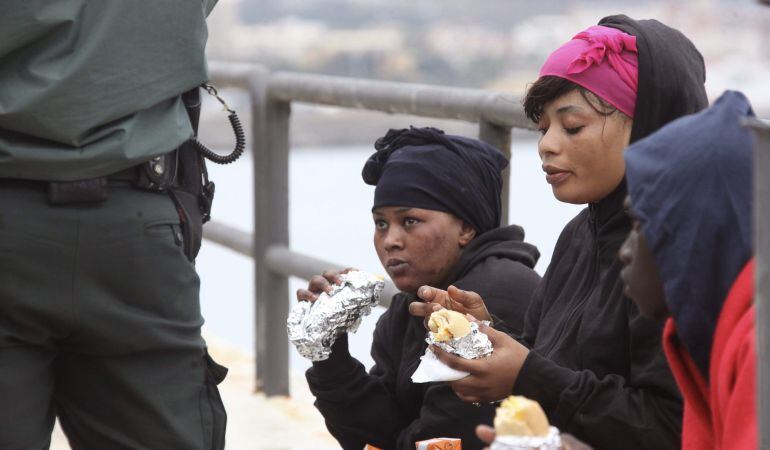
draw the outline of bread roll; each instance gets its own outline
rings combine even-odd
[[[539,403],[522,396],[510,396],[497,408],[494,422],[495,430],[498,436],[535,436],[544,437],[548,435],[550,425],[546,416],[542,408]]]
[[[443,342],[448,341],[454,338],[458,338],[463,337],[469,334],[471,330],[470,323],[464,315],[458,312],[444,309],[431,313],[428,325],[436,341]]]

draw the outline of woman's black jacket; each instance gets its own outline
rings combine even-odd
[[[447,384],[441,383],[413,384],[410,379],[426,349],[423,319],[409,315],[408,306],[415,298],[403,293],[394,296],[390,307],[380,318],[375,328],[371,352],[375,364],[369,372],[348,353],[347,335],[343,335],[334,345],[332,355],[328,360],[316,363],[306,373],[311,392],[316,396],[316,406],[325,418],[327,427],[344,449],[361,450],[367,443],[383,449],[415,449],[415,441],[438,437],[461,437],[463,449],[481,449],[484,445],[474,436],[475,425],[482,423],[491,424],[495,409],[489,405],[478,407],[462,402]],[[524,231],[516,225],[493,230],[475,238],[464,251],[450,278],[452,284],[462,289],[475,291],[483,296],[491,313],[503,321],[510,330],[519,331],[532,294],[541,279],[532,269],[539,255],[535,247],[523,242]]]

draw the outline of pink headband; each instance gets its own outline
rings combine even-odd
[[[611,104],[633,119],[636,102],[638,81],[638,62],[636,38],[617,29],[603,26],[592,26],[578,34],[551,54],[541,69],[539,76],[557,76],[573,82],[587,89]]]

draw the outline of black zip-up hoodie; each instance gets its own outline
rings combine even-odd
[[[527,312],[522,340],[532,350],[520,370],[513,393],[527,396],[540,402],[552,423],[561,430],[575,435],[597,449],[673,449],[679,447],[682,409],[680,395],[666,362],[661,345],[662,323],[643,318],[632,301],[624,295],[619,273],[622,268],[616,254],[632,226],[622,207],[627,190],[624,180],[610,195],[585,209],[566,226],[558,240],[552,260]],[[654,20],[637,21],[621,15],[606,17],[598,24],[618,28],[637,37],[639,68],[639,84],[631,142],[647,136],[674,118],[699,111],[707,106],[704,62],[698,51],[686,37]]]
[[[422,319],[409,315],[408,306],[415,298],[403,292],[394,296],[390,308],[380,318],[375,328],[371,353],[375,364],[367,375],[363,365],[349,355],[346,334],[338,339],[328,360],[315,363],[306,373],[311,392],[316,396],[316,406],[325,418],[327,427],[344,449],[361,450],[367,443],[385,449],[415,449],[415,441],[438,437],[461,437],[464,449],[481,449],[484,445],[475,437],[474,428],[479,423],[491,424],[494,414],[493,406],[478,407],[462,402],[446,383],[413,384],[410,379],[426,349],[426,332]],[[475,291],[483,296],[491,313],[513,330],[520,330],[532,294],[539,283],[540,277],[532,270],[539,256],[537,249],[523,241],[524,233],[519,226],[509,226],[489,231],[475,238],[464,250],[448,281],[461,289]]]

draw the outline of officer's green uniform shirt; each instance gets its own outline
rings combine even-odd
[[[91,178],[119,171],[171,150],[190,137],[192,131],[179,95],[208,80],[204,51],[207,34],[205,20],[217,0],[3,0],[0,12],[0,178],[14,178],[48,180],[71,180]]]

